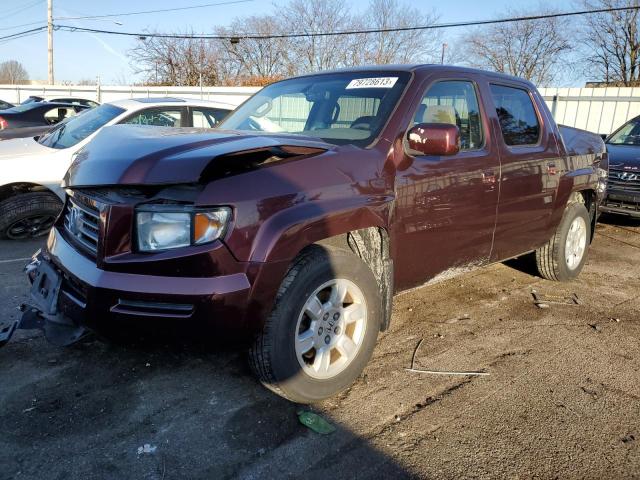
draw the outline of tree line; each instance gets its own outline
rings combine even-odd
[[[275,6],[272,14],[236,18],[229,26],[214,29],[215,34],[239,38],[232,40],[210,40],[145,37],[129,53],[132,63],[147,85],[263,85],[284,77],[310,72],[351,66],[396,63],[439,63],[444,59],[445,63],[473,66],[523,77],[539,85],[585,78],[591,81],[617,85],[636,85],[640,80],[640,38],[638,34],[639,19],[637,10],[503,23],[472,28],[452,41],[445,39],[442,29],[374,33],[334,36],[260,39],[242,39],[244,35],[272,35],[435,25],[440,18],[435,10],[400,0],[371,0],[364,12],[354,13],[347,2],[339,0],[289,0],[286,4]],[[597,9],[639,5],[640,0],[583,0],[576,8]],[[532,9],[511,9],[503,13],[504,18],[556,13],[553,8],[542,5]],[[443,40],[447,40],[448,48],[444,51]]]

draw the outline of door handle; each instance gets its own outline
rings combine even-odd
[[[482,182],[483,184],[492,185],[496,183],[496,176],[494,171],[484,171],[482,174]]]

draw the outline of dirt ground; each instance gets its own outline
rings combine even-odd
[[[207,347],[187,341],[144,342],[126,346],[109,345],[93,340],[64,350],[48,345],[38,333],[22,332],[0,352],[0,479],[92,479],[349,478],[640,478],[640,223],[608,217],[599,227],[587,266],[577,282],[554,284],[531,274],[531,265],[524,261],[495,265],[396,297],[391,329],[381,335],[372,361],[355,385],[341,396],[313,407],[338,428],[335,433],[322,437],[298,423],[295,406],[264,390],[249,373],[244,353],[234,346]],[[20,268],[39,242],[0,242],[0,315],[19,315],[15,307],[26,299],[27,285]],[[419,340],[424,339],[415,356],[417,368],[459,371],[485,371],[489,376],[449,376],[407,372]],[[531,290],[560,302],[576,294],[580,304],[550,303],[543,309],[534,306]]]

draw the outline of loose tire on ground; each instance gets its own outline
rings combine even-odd
[[[289,400],[300,403],[312,403],[332,396],[349,387],[363,371],[372,354],[383,317],[380,291],[374,276],[369,267],[351,252],[314,245],[305,250],[293,263],[279,289],[273,310],[250,350],[249,358],[252,369],[266,387]],[[315,342],[316,347],[306,350],[310,344],[304,342]],[[330,323],[337,313],[337,323]],[[318,359],[318,372],[314,371]]]
[[[62,203],[55,194],[44,192],[33,192],[16,195],[0,202],[0,239],[15,239],[34,238],[47,234],[62,208]]]
[[[576,278],[581,271],[586,261],[589,243],[591,236],[591,223],[588,211],[583,203],[571,203],[566,208],[562,220],[555,233],[547,244],[536,250],[535,255],[538,272],[545,279],[556,281],[568,281]],[[581,258],[576,255],[567,255],[573,251],[580,251],[574,248],[577,244],[567,241],[567,237],[576,234],[569,231],[577,226],[585,237]],[[577,243],[582,244],[582,239]]]

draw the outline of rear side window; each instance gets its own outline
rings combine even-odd
[[[510,146],[530,145],[534,145],[538,143],[540,135],[540,125],[530,96],[527,91],[522,89],[492,84],[490,88],[500,123],[503,137],[506,144]]]

